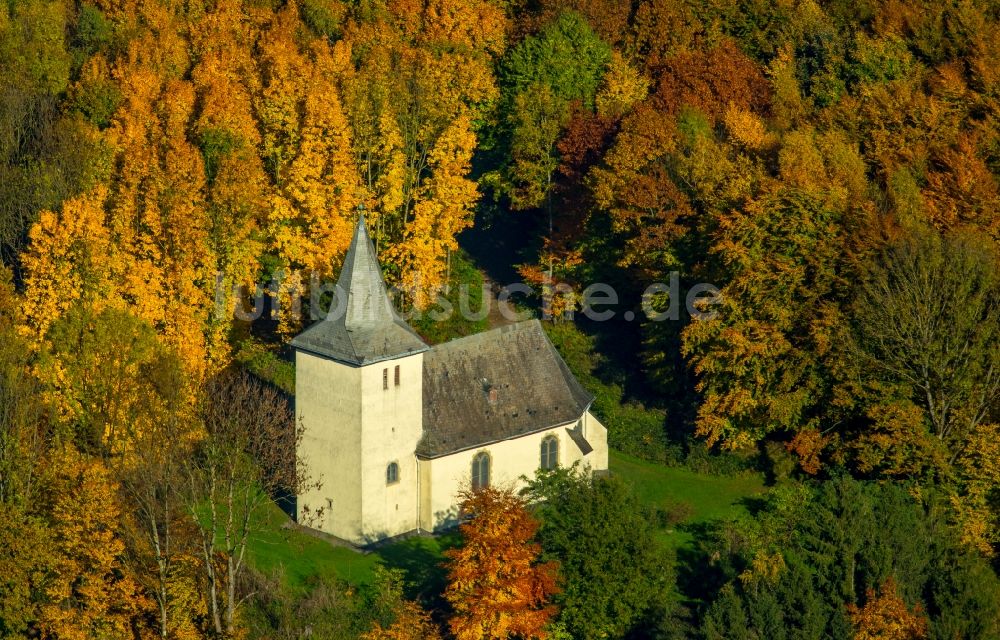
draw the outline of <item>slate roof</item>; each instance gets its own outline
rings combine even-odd
[[[345,258],[330,313],[326,318],[315,323],[292,340],[294,348],[331,358],[348,364],[360,366],[424,351],[429,348],[398,314],[390,301],[363,215],[360,215],[353,238]],[[346,305],[340,305],[340,295],[347,295]]]
[[[594,398],[582,388],[545,334],[537,319],[499,328],[437,345],[424,355],[423,378],[423,417],[424,435],[416,451],[421,457],[432,458],[570,423],[580,418]]]

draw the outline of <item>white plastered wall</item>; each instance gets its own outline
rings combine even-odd
[[[595,471],[608,470],[607,429],[588,411],[579,425],[593,450],[585,455],[567,431],[578,426],[574,423],[479,447],[436,458],[420,460],[421,507],[420,526],[427,531],[439,530],[454,525],[458,516],[457,492],[469,487],[473,457],[484,451],[491,457],[491,485],[496,486],[511,486],[519,490],[523,485],[520,476],[533,477],[540,464],[541,444],[546,437],[555,436],[559,443],[558,456],[560,465],[567,467],[579,461],[580,466]]]
[[[361,433],[361,369],[301,351],[296,351],[296,414],[304,430],[298,453],[303,462],[309,484],[320,482],[320,488],[311,488],[297,497],[298,522],[345,539],[361,528],[361,498],[360,475],[362,446]],[[323,516],[316,517],[320,509]]]
[[[298,350],[296,354],[296,412],[302,421],[304,432],[299,451],[310,479],[321,483],[321,487],[304,492],[297,500],[299,522],[357,544],[363,544],[413,530],[418,526],[417,466],[414,453],[422,432],[422,354],[356,367]],[[398,481],[388,485],[385,471],[392,461],[399,466]],[[400,366],[400,385],[395,384],[395,366]],[[319,518],[309,516],[307,509],[313,514],[321,507],[324,514]],[[383,386],[383,370],[387,372],[388,390]]]
[[[418,472],[415,451],[422,434],[422,406],[423,354],[418,354],[366,366],[362,370],[364,394],[362,408],[362,526],[355,542],[370,542],[418,529]],[[387,484],[386,469],[394,461],[399,467],[398,482]],[[400,385],[395,385],[395,366],[400,367]],[[383,389],[383,369],[386,373],[389,389]]]

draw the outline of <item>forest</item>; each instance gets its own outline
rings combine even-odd
[[[0,17],[0,638],[84,639],[621,639],[625,638],[935,640],[1000,638],[1000,3],[979,0],[6,0]],[[494,488],[462,496],[468,519],[440,540],[378,551],[362,579],[314,559],[301,580],[271,560],[296,544],[319,545],[277,517],[281,497],[314,480],[298,472],[288,340],[307,326],[316,282],[336,277],[362,207],[386,277],[423,338],[432,343],[482,330],[490,319],[434,321],[421,315],[460,289],[524,282],[537,292],[517,304],[536,317],[594,400],[614,454],[609,478],[570,469],[538,474],[523,493]],[[719,287],[712,315],[654,322],[645,311],[671,308],[671,293],[643,294],[670,279]],[[584,289],[597,281],[613,286],[622,304],[609,322],[590,321],[580,313]],[[697,490],[726,485],[755,486],[708,516]],[[255,288],[269,288],[266,312],[246,319]]]

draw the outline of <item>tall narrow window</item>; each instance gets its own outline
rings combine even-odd
[[[398,387],[400,384],[400,366],[396,364],[394,372],[394,385]]]
[[[383,389],[386,390],[388,389],[388,369],[384,367],[383,372]]]
[[[540,465],[542,469],[547,470],[555,469],[558,465],[558,450],[559,444],[557,436],[548,436],[542,440],[541,447],[541,456]]]
[[[399,468],[397,462],[392,462],[388,464],[386,471],[386,484],[393,484],[399,481]]]
[[[487,453],[482,452],[473,457],[472,468],[472,490],[479,490],[488,487],[490,483],[490,458]]]

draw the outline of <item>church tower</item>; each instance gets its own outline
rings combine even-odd
[[[312,481],[319,481],[322,486],[297,497],[298,522],[360,545],[418,528],[418,471],[415,451],[422,436],[423,353],[429,348],[392,307],[363,215],[359,219],[339,279],[329,315],[308,328],[293,340],[296,369],[296,414],[305,432],[298,452]]]

